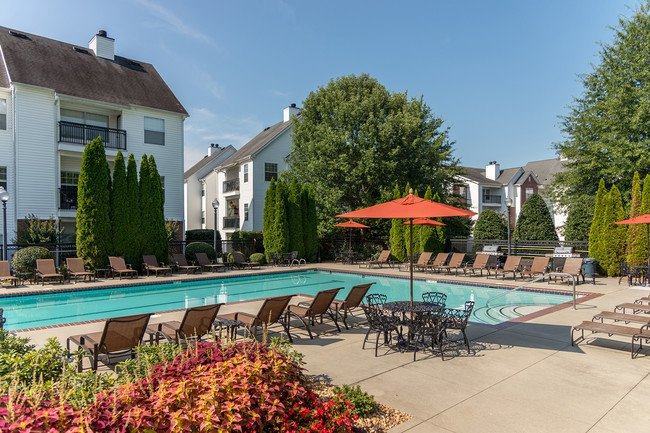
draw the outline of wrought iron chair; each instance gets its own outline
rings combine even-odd
[[[443,316],[443,325],[444,329],[443,332],[446,338],[447,336],[447,330],[458,330],[462,332],[463,338],[469,354],[470,351],[469,341],[466,334],[466,327],[472,312],[474,305],[474,301],[466,301],[463,310],[451,309],[445,309]]]
[[[415,362],[418,347],[428,347],[426,337],[431,338],[431,349],[437,345],[441,355],[442,360],[444,360],[444,353],[442,347],[443,336],[445,331],[443,317],[443,310],[431,311],[413,313],[412,317],[409,320],[409,330],[407,347],[412,347],[414,352],[413,359]]]
[[[447,295],[443,293],[433,291],[431,292],[426,292],[422,293],[422,298],[424,302],[431,303],[439,306],[445,309],[446,303]]]
[[[384,345],[388,346],[392,340],[392,332],[399,334],[398,326],[399,324],[398,318],[385,311],[381,308],[375,306],[361,305],[368,322],[368,330],[363,341],[362,350],[365,349],[366,342],[371,332],[375,332],[377,335],[376,337],[375,358],[378,354],[378,349],[380,345]],[[384,342],[380,344],[379,341],[379,337],[383,334],[384,338]]]
[[[374,294],[367,295],[366,298],[367,304],[370,306],[382,307],[387,301],[387,296],[383,294],[382,294],[372,293]]]

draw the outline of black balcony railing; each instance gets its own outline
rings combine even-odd
[[[501,204],[501,195],[490,195],[488,196],[483,196],[482,199],[482,203],[491,204]]]
[[[224,229],[235,228],[239,228],[240,219],[239,216],[233,216],[231,217],[224,217],[223,220],[223,227]]]
[[[59,209],[77,209],[77,186],[68,185],[64,185],[59,188],[60,192],[60,196]]]
[[[84,145],[98,137],[101,137],[105,148],[126,150],[126,131],[118,129],[101,127],[75,123],[71,122],[59,121],[59,142],[64,142],[80,144]]]
[[[234,179],[228,180],[223,182],[223,193],[226,193],[234,191],[239,191],[239,178]]]

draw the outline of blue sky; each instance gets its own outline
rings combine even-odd
[[[115,40],[115,54],[152,63],[191,115],[185,122],[185,168],[189,167],[204,155],[210,143],[240,147],[266,127],[282,120],[282,109],[292,103],[301,104],[310,92],[343,75],[368,73],[393,92],[406,92],[413,97],[422,96],[435,114],[444,119],[461,165],[480,167],[495,159],[504,167],[519,166],[525,162],[555,157],[551,144],[562,139],[558,118],[582,91],[577,75],[590,72],[592,63],[598,63],[599,42],[610,42],[620,17],[630,16],[638,0],[455,1],[243,1],[191,1],[115,0],[102,2],[69,0],[63,2],[23,0],[3,9],[0,25],[83,46],[102,28]]]

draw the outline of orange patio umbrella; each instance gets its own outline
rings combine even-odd
[[[454,216],[471,217],[477,213],[424,199],[413,195],[411,191],[406,197],[397,199],[362,209],[338,215],[339,218],[369,218],[392,219],[408,219],[410,223],[414,219],[432,217],[449,217]],[[409,223],[410,228],[410,296],[411,304],[413,301],[413,234],[412,230],[413,224]]]
[[[646,224],[647,238],[648,242],[647,249],[648,255],[650,252],[650,214],[646,214],[618,222],[613,223],[616,224]],[[650,267],[650,255],[649,255],[648,260],[648,264]]]
[[[404,225],[409,225],[413,224],[416,225],[439,226],[445,226],[446,224],[433,220],[426,218],[418,218],[416,219],[407,221],[401,224]],[[421,252],[423,252],[422,236],[422,232],[420,230],[420,240]]]
[[[350,229],[349,232],[349,247],[351,250],[351,229],[354,228],[370,228],[370,227],[360,223],[355,222],[350,220],[343,223],[335,224],[335,226],[340,227],[346,227]]]

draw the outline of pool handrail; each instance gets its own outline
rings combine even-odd
[[[502,293],[491,298],[486,302],[485,307],[489,307],[490,302],[496,299],[511,293],[525,287],[530,283],[536,282],[544,279],[548,276],[553,276],[551,275],[560,276],[566,276],[571,277],[572,281],[573,293],[573,309],[576,310],[576,299],[575,280],[575,276],[571,274],[567,273],[557,272],[551,272],[538,277],[519,286],[511,290],[509,290],[504,293]]]

